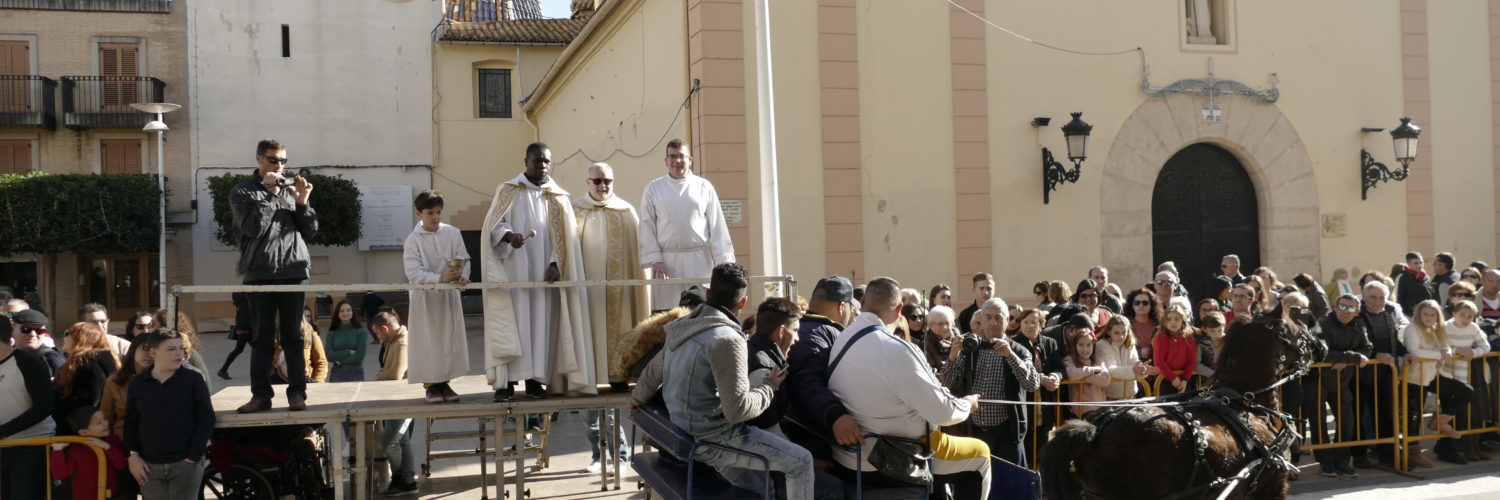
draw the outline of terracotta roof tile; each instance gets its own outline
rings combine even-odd
[[[440,34],[438,40],[446,41],[501,43],[537,43],[565,45],[571,42],[581,31],[588,21],[588,17],[580,19],[525,19],[471,22],[450,22]]]

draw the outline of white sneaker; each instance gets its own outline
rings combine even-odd
[[[601,471],[602,465],[600,461],[594,460],[584,469],[590,473],[597,473]]]

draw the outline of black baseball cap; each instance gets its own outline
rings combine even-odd
[[[679,306],[696,307],[706,301],[706,290],[700,285],[693,285],[682,292],[680,296]]]
[[[851,302],[853,299],[853,286],[849,279],[839,276],[831,276],[819,280],[811,294],[811,299],[818,299],[836,302]]]

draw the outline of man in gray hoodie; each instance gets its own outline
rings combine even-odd
[[[308,203],[314,186],[303,176],[287,177],[282,174],[287,162],[286,148],[273,139],[258,142],[255,159],[258,167],[252,178],[235,186],[229,195],[239,242],[240,258],[237,269],[246,285],[288,285],[305,284],[309,277],[310,259],[305,239],[313,238],[318,228],[317,214]],[[238,408],[239,414],[270,410],[273,393],[270,380],[277,342],[276,333],[280,332],[280,345],[284,352],[298,353],[303,351],[301,327],[304,292],[255,292],[249,294],[251,317],[251,376],[252,400]],[[286,356],[289,382],[287,392],[289,410],[298,411],[306,409],[306,366],[302,356]]]
[[[811,455],[806,449],[759,428],[745,424],[770,406],[776,389],[786,377],[784,369],[773,372],[758,380],[749,379],[746,338],[737,321],[737,313],[745,307],[749,273],[739,264],[725,263],[714,267],[706,302],[688,315],[667,325],[665,347],[644,369],[631,396],[632,407],[644,405],[660,391],[673,423],[696,439],[765,456],[771,470],[785,474],[785,491],[787,500],[809,500],[813,498],[814,480]],[[699,448],[695,459],[716,469],[736,486],[754,491],[764,491],[767,487],[753,471],[760,467],[760,462],[745,455],[727,452],[714,448]]]

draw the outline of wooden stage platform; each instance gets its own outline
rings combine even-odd
[[[271,411],[251,414],[237,414],[235,409],[250,400],[250,388],[246,386],[227,387],[214,394],[212,400],[216,413],[216,428],[233,428],[265,426],[327,424],[330,450],[338,454],[346,438],[341,423],[350,423],[357,453],[353,467],[344,460],[333,459],[335,498],[345,499],[344,478],[352,478],[353,498],[363,499],[372,497],[369,450],[373,448],[365,443],[368,426],[377,421],[401,419],[503,417],[582,410],[611,409],[623,411],[614,418],[615,431],[610,433],[610,439],[617,439],[628,402],[628,393],[609,393],[607,387],[601,395],[557,396],[541,399],[529,398],[520,393],[511,402],[499,403],[492,401],[493,392],[482,375],[470,375],[453,380],[450,385],[462,398],[460,402],[428,403],[424,400],[425,391],[421,385],[400,381],[377,381],[307,384],[307,410],[298,412],[287,411],[284,386],[273,386],[277,391]],[[516,472],[514,500],[525,499],[525,453],[514,453]],[[503,492],[505,477],[504,461],[496,458],[495,489]],[[497,449],[504,441],[504,427],[497,418],[493,433]],[[524,426],[518,425],[513,428],[515,443],[523,442]],[[618,454],[608,454],[616,455],[612,465],[617,472],[620,467]],[[616,473],[613,489],[620,489],[620,474]]]

